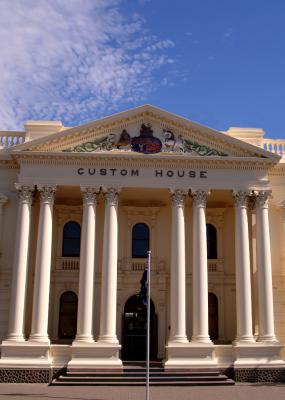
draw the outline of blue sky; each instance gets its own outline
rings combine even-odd
[[[58,119],[68,126],[73,126],[143,104],[149,103],[219,130],[227,130],[230,126],[259,127],[264,128],[267,137],[285,137],[284,111],[285,67],[285,1],[281,0],[180,0],[174,1],[150,0],[0,0],[0,130],[9,129],[14,130],[21,129],[26,119]]]

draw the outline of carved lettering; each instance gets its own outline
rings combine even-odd
[[[139,176],[139,170],[138,169],[136,170],[131,170],[131,176]]]

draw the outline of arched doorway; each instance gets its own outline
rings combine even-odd
[[[77,310],[78,300],[77,296],[74,292],[70,291],[66,291],[61,295],[60,299],[59,318],[58,331],[58,335],[59,339],[74,339],[76,334],[77,326]]]
[[[127,301],[124,308],[123,318],[122,345],[122,358],[125,360],[146,360],[146,338],[147,308],[142,302],[139,293],[130,297]],[[157,359],[157,317],[155,313],[155,306],[151,299],[150,316],[150,358],[153,360]]]
[[[218,309],[218,300],[217,296],[213,293],[209,292],[211,293],[208,293],[208,297],[209,327],[209,335],[211,340],[217,340],[219,336],[219,330]]]

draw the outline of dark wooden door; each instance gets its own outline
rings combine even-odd
[[[127,300],[124,310],[123,319],[122,346],[122,358],[125,360],[146,360],[146,341],[147,319],[147,307],[142,303],[139,295],[135,295]],[[153,303],[151,300],[150,327],[150,358],[154,361],[157,357],[157,317],[155,313],[155,308]]]
[[[218,315],[218,301],[217,296],[213,293],[209,293],[208,296],[208,300],[209,320],[209,333],[211,340],[217,340],[219,336]]]

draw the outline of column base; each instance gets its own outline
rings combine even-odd
[[[204,335],[206,336],[200,335],[193,335],[191,339],[191,343],[202,343],[209,344],[209,345],[213,344],[209,336],[210,335]]]
[[[68,364],[68,370],[77,369],[100,369],[109,368],[122,369],[122,362],[119,356],[119,352],[121,348],[121,345],[112,343],[104,343],[100,342],[88,343],[79,342],[75,341],[72,345],[72,356],[71,360]]]
[[[169,345],[177,343],[183,343],[181,344],[189,343],[189,342],[186,336],[181,336],[175,335],[177,336],[170,336],[168,341],[168,345]]]
[[[117,345],[120,343],[119,342],[116,336],[101,335],[103,336],[99,336],[98,339],[97,343],[103,343],[101,344],[108,343],[112,344]]]
[[[77,342],[92,343],[94,343],[94,339],[93,336],[87,335],[76,335],[75,339],[73,343],[73,344]]]
[[[41,343],[50,344],[50,340],[48,336],[47,335],[35,334],[31,334],[28,340],[28,342],[37,342]]]
[[[240,337],[236,337],[236,339],[232,342],[233,346],[238,346],[240,343],[240,345],[247,344],[252,344],[256,343],[256,342],[253,336],[242,336]]]
[[[264,336],[260,336],[257,338],[257,342],[277,344],[280,344],[275,335],[262,335]]]
[[[8,335],[6,340],[5,339],[5,343],[6,341],[10,342],[17,342],[22,343],[26,341],[26,337],[25,339],[24,335],[20,335],[11,333],[11,334]]]
[[[240,367],[269,366],[271,367],[276,366],[285,366],[285,362],[282,358],[281,350],[282,352],[282,346],[278,342],[270,344],[266,343],[257,342],[253,344],[242,342],[238,342],[233,347],[234,355],[235,357],[234,366]]]
[[[201,368],[217,368],[217,364],[215,360],[214,355],[215,347],[211,344],[195,343],[189,342],[185,344],[179,343],[169,343],[166,347],[166,358],[164,361],[164,369],[179,368],[194,368],[192,367]]]
[[[27,341],[22,342],[6,341],[2,341],[1,350],[1,355],[0,366],[13,367],[40,367],[51,367],[50,347],[50,342],[43,343]]]

